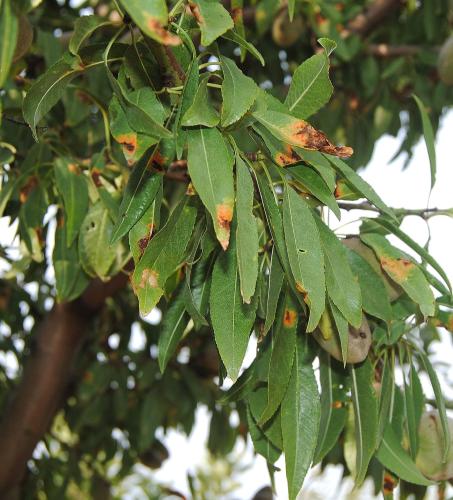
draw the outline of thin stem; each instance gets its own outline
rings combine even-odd
[[[396,215],[407,216],[413,215],[418,216],[425,219],[438,215],[447,215],[451,216],[450,211],[453,209],[427,208],[420,209],[416,209],[392,208]],[[343,201],[338,201],[339,207],[345,210],[360,210],[371,211],[380,213],[380,210],[375,207],[368,202],[356,203]]]

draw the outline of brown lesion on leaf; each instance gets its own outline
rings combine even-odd
[[[181,44],[181,39],[177,36],[167,30],[159,20],[154,17],[149,17],[147,21],[147,25],[149,30],[153,32],[163,45],[176,46]]]
[[[380,259],[381,266],[385,269],[384,270],[391,274],[392,277],[399,282],[407,280],[409,275],[415,267],[415,264],[411,261],[407,259],[401,258],[391,258],[383,255]]]
[[[283,319],[283,323],[284,327],[289,328],[293,327],[296,323],[297,315],[296,311],[292,309],[286,308],[284,312]]]
[[[396,487],[397,485],[397,480],[393,475],[388,472],[387,471],[384,475],[383,480],[383,493],[386,497],[386,495],[391,495]]]
[[[326,135],[322,132],[317,130],[307,122],[303,120],[297,120],[289,125],[285,131],[288,135],[292,142],[305,149],[318,151],[335,156],[343,158],[349,158],[353,153],[353,148],[346,146],[336,146],[330,142]]]
[[[20,190],[19,199],[22,204],[25,203],[29,196],[31,192],[38,184],[38,180],[36,176],[30,176]]]
[[[137,134],[130,132],[132,133],[121,134],[116,137],[117,142],[122,146],[124,155],[127,159],[129,165],[131,165],[134,161],[133,157],[136,152],[137,148]]]
[[[138,288],[144,289],[146,286],[150,286],[152,288],[158,288],[159,286],[158,280],[159,276],[159,274],[155,271],[147,268],[143,270]]]
[[[102,187],[102,183],[100,178],[101,176],[99,169],[95,168],[94,167],[91,171],[91,177],[93,181],[93,182],[97,188]]]
[[[275,154],[274,158],[277,164],[281,166],[285,166],[293,164],[301,161],[301,157],[297,154],[291,146],[287,144],[285,147],[284,151],[279,151]]]
[[[243,18],[243,8],[241,7],[234,7],[236,8],[231,9],[231,16],[235,24],[237,24],[241,22]]]
[[[68,163],[68,165],[67,167],[69,172],[74,173],[72,174],[80,175],[81,172],[79,167],[76,164],[72,163]]]
[[[230,232],[230,227],[233,215],[233,210],[232,206],[224,203],[225,204],[220,204],[216,206],[216,217],[218,225],[224,232],[225,236],[220,242],[224,251],[228,248]]]
[[[198,5],[192,2],[189,2],[189,8],[191,13],[194,17],[196,21],[199,25],[203,25],[205,24],[205,20],[201,13]]]
[[[332,408],[335,409],[341,409],[343,407],[343,403],[340,401],[333,401],[331,405]]]

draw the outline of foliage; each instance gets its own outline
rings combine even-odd
[[[387,207],[378,194],[355,171],[368,161],[379,136],[406,131],[400,152],[409,153],[423,132],[429,154],[432,189],[436,172],[434,136],[443,109],[452,102],[452,90],[437,77],[435,47],[448,38],[447,4],[442,0],[391,6],[388,23],[360,25],[360,2],[293,2],[232,0],[231,7],[216,0],[85,2],[75,8],[70,1],[0,1],[1,165],[0,216],[7,216],[17,253],[2,242],[3,275],[0,294],[1,348],[23,365],[33,346],[40,324],[54,304],[79,304],[91,286],[129,272],[131,285],[107,300],[91,324],[74,367],[61,411],[42,441],[45,451],[30,462],[24,485],[24,499],[45,491],[46,498],[61,498],[81,483],[93,498],[108,489],[110,465],[116,463],[118,480],[128,476],[137,462],[157,469],[168,455],[155,430],[176,427],[190,434],[198,404],[206,405],[211,413],[208,449],[216,456],[227,456],[237,440],[251,437],[256,452],[266,457],[271,475],[279,455],[285,454],[289,498],[295,499],[312,464],[343,463],[358,485],[371,475],[378,490],[388,487],[388,470],[405,482],[427,487],[439,473],[426,474],[417,448],[425,435],[419,424],[426,404],[417,372],[426,371],[435,392],[441,456],[450,457],[450,436],[443,395],[427,351],[439,325],[452,329],[453,304],[449,279],[431,255],[399,229],[406,212]],[[345,201],[362,199],[378,217],[363,220],[359,235],[340,239],[328,226],[328,209],[339,218]],[[20,378],[5,365],[0,374],[0,396],[3,407]],[[253,363],[243,371],[243,360],[252,337],[258,341]],[[391,233],[412,248],[416,259],[389,243]],[[226,376],[235,383],[227,390],[221,388]],[[403,374],[403,385],[396,382],[395,373]]]

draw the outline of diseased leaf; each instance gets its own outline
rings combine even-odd
[[[204,205],[205,205],[212,217],[217,238],[225,251],[228,246],[230,237],[230,227],[233,216],[234,203],[233,156],[222,134],[216,128],[208,129],[198,128],[188,131],[188,169],[193,184]]]
[[[227,31],[233,29],[234,25],[233,20],[228,12],[218,0],[195,0],[194,1],[190,1],[189,6],[193,15],[199,26],[201,31],[201,44],[206,47],[213,43],[216,39]]]
[[[134,225],[142,216],[152,203],[162,184],[162,178],[159,174],[150,172],[148,168],[151,160],[152,151],[150,149],[139,161],[133,171],[124,190],[117,221],[113,229],[111,243],[114,243],[121,239]]]
[[[309,150],[319,151],[325,153],[345,158],[350,157],[353,152],[352,148],[344,146],[334,146],[328,139],[325,134],[317,130],[307,122],[293,117],[291,115],[276,111],[267,110],[265,111],[256,111],[252,113],[254,117],[272,133],[277,138],[290,145],[295,146]]]
[[[298,336],[291,376],[281,407],[281,415],[283,442],[283,449],[285,454],[286,472],[288,487],[288,494],[289,500],[295,500],[301,488],[307,472],[312,462],[318,437],[321,409],[317,384],[312,365],[312,357],[306,344],[306,338]]]
[[[245,76],[233,60],[226,57],[221,57],[222,69],[224,77],[222,85],[222,96],[223,102],[221,116],[221,122],[223,127],[227,127],[238,121],[251,107],[258,93],[258,88],[254,81],[249,77]]]
[[[66,217],[65,226],[66,224],[67,247],[71,246],[77,235],[88,209],[88,185],[85,177],[79,167],[65,158],[61,157],[56,159],[54,168],[56,185],[63,199]]]
[[[207,86],[210,75],[208,74],[202,77],[193,101],[191,105],[182,118],[182,126],[194,126],[201,125],[209,127],[214,127],[219,123],[220,119],[219,114],[210,101]]]
[[[18,37],[19,27],[19,21],[12,7],[13,5],[13,0],[3,0],[0,4],[0,88],[3,87],[7,79],[15,51]]]
[[[247,165],[239,155],[236,155],[236,192],[237,226],[236,235],[238,268],[240,278],[241,294],[244,302],[249,303],[254,294],[258,275],[258,253],[259,247],[257,221],[253,213],[254,188],[252,179]]]
[[[305,119],[315,113],[329,101],[334,89],[329,78],[329,56],[336,47],[336,43],[326,39],[320,39],[319,42],[324,48],[323,52],[316,54],[305,61],[295,70],[285,102],[292,114],[298,118]]]
[[[140,312],[142,316],[149,314],[163,294],[166,281],[181,263],[195,223],[196,209],[187,203],[187,198],[184,198],[172,212],[166,224],[150,241],[142,257],[136,266],[131,280],[134,291],[139,300]]]
[[[325,286],[324,259],[318,230],[312,212],[304,200],[291,188],[286,185],[284,194],[283,209],[283,221],[287,254],[289,262],[296,284],[297,289],[303,296],[310,309],[310,315],[306,331],[313,331],[317,326],[325,307]]]
[[[76,19],[74,25],[74,29],[73,34],[69,42],[69,50],[72,54],[77,55],[80,48],[84,41],[88,39],[98,28],[105,26],[111,25],[112,23],[104,18],[99,16],[93,15],[86,16],[82,16]]]
[[[392,427],[388,425],[385,430],[385,432],[380,445],[377,451],[376,456],[383,466],[390,470],[400,478],[413,484],[428,486],[435,483],[424,477],[418,469],[415,463],[403,448],[394,432]]]
[[[362,241],[373,249],[377,256],[383,269],[396,283],[402,287],[412,300],[419,304],[422,314],[426,316],[433,316],[435,311],[435,306],[433,293],[423,273],[418,266],[407,254],[391,245],[383,235],[371,233],[361,235]]]
[[[168,12],[165,0],[119,0],[122,5],[136,24],[146,35],[159,42],[165,45],[175,46],[181,43],[180,38],[165,29],[168,22]]]
[[[432,190],[436,181],[436,169],[437,171],[436,161],[435,138],[433,128],[429,117],[425,107],[422,101],[417,95],[413,94],[412,98],[413,97],[418,107],[420,114],[422,122],[423,131],[426,147],[428,154],[430,164],[431,184],[431,188]]]
[[[373,369],[368,357],[364,362],[358,365],[348,365],[350,370],[352,391],[352,399],[354,412],[356,454],[356,475],[355,480],[357,485],[363,484],[370,460],[375,451],[377,443],[378,421],[378,409],[377,398],[373,386]]]
[[[247,347],[251,330],[255,319],[256,300],[249,304],[244,304],[240,293],[239,276],[235,242],[233,237],[229,249],[218,256],[212,274],[212,280],[210,294],[210,314],[216,342],[220,355],[229,376],[233,381],[237,379]]]
[[[276,322],[273,329],[272,340],[272,351],[269,366],[267,395],[268,395],[267,404],[257,423],[261,426],[267,422],[276,412],[284,396],[291,375],[291,371],[296,343],[296,334],[298,319],[297,307],[288,292],[281,303]]]
[[[263,329],[263,335],[266,335],[274,322],[279,298],[284,278],[284,273],[274,246],[272,249],[269,274],[267,285],[267,289],[265,307],[265,323]]]
[[[319,217],[315,217],[320,236],[324,255],[327,293],[337,307],[350,324],[357,328],[360,327],[362,320],[362,299],[359,285],[354,276],[350,267],[345,247],[341,243],[332,231],[323,223]]]

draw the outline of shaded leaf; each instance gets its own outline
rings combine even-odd
[[[234,25],[233,20],[228,12],[218,0],[195,0],[189,3],[191,11],[201,30],[201,44],[206,47],[208,46],[227,31],[233,29]]]
[[[266,65],[264,59],[260,52],[257,50],[255,46],[246,40],[240,34],[236,32],[231,30],[223,34],[222,37],[226,39],[234,42],[238,44],[241,48],[246,50],[258,60],[262,66]]]
[[[92,35],[94,31],[101,27],[111,25],[112,23],[104,18],[99,16],[93,15],[86,16],[82,16],[76,19],[74,25],[74,29],[73,34],[69,42],[69,50],[72,54],[77,55],[80,48],[83,43]]]
[[[431,189],[433,188],[436,180],[436,161],[435,140],[433,128],[427,112],[425,107],[423,103],[417,95],[413,94],[412,98],[413,97],[418,107],[420,114],[422,122],[423,132],[425,140],[426,147],[428,154],[430,164],[431,184]]]
[[[209,127],[214,127],[219,123],[220,119],[219,114],[210,101],[207,86],[210,76],[208,73],[202,77],[192,103],[182,118],[181,124],[184,126],[190,126],[203,125]]]
[[[13,0],[3,0],[0,4],[0,87],[3,87],[7,79],[15,51],[19,29],[19,23],[18,19],[12,7],[13,5]]]
[[[263,329],[263,335],[266,335],[270,329],[275,319],[278,301],[282,287],[284,277],[284,273],[274,246],[272,248],[269,275],[267,284],[265,308],[265,321]]]

